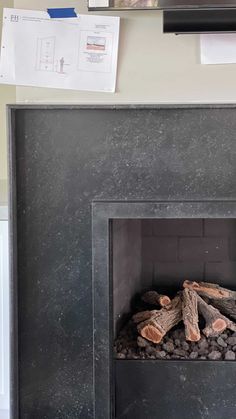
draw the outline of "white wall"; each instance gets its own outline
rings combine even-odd
[[[3,209],[4,208],[0,207],[0,419],[7,419],[9,416],[9,265],[8,240],[8,221],[2,218]]]

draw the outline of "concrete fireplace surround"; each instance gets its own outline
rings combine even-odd
[[[236,218],[235,154],[236,150],[236,106],[148,106],[144,107],[124,106],[9,106],[10,157],[11,257],[12,371],[11,418],[38,419],[135,419],[153,418],[167,419],[236,419],[236,392],[235,379],[236,363],[232,361],[113,361],[113,302],[116,292],[113,286],[114,249],[112,240],[114,232],[114,220],[132,220],[137,235],[142,223],[144,229],[143,240],[157,239],[156,229],[150,234],[146,221],[162,219],[170,220],[181,219],[198,220],[223,220],[223,225],[230,226]],[[232,254],[225,251],[221,240],[221,259],[212,261],[226,263]],[[137,256],[141,244],[137,239],[132,251]]]

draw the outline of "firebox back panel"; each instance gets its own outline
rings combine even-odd
[[[115,334],[131,309],[131,305],[135,296],[144,290],[155,289],[163,293],[173,294],[180,289],[185,279],[201,281],[213,282],[232,289],[236,288],[236,219],[208,219],[149,219],[137,220],[133,219],[123,220],[113,220],[113,302],[114,324]]]

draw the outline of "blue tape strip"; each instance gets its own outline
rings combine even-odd
[[[74,8],[48,8],[47,11],[51,18],[68,18],[77,17],[77,15]]]

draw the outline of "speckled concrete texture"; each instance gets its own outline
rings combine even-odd
[[[15,151],[12,167],[16,169],[16,199],[17,241],[18,259],[17,263],[19,346],[19,416],[24,419],[89,419],[93,417],[93,354],[92,273],[91,204],[93,200],[145,201],[150,200],[221,200],[236,199],[235,166],[236,148],[236,107],[174,108],[114,108],[59,107],[54,109],[28,106],[12,110],[15,127],[12,132]],[[210,216],[216,212],[210,202],[203,216]],[[174,217],[183,216],[181,208],[177,207]],[[163,204],[163,214],[168,214],[168,204]],[[219,217],[227,215],[222,206]]]

